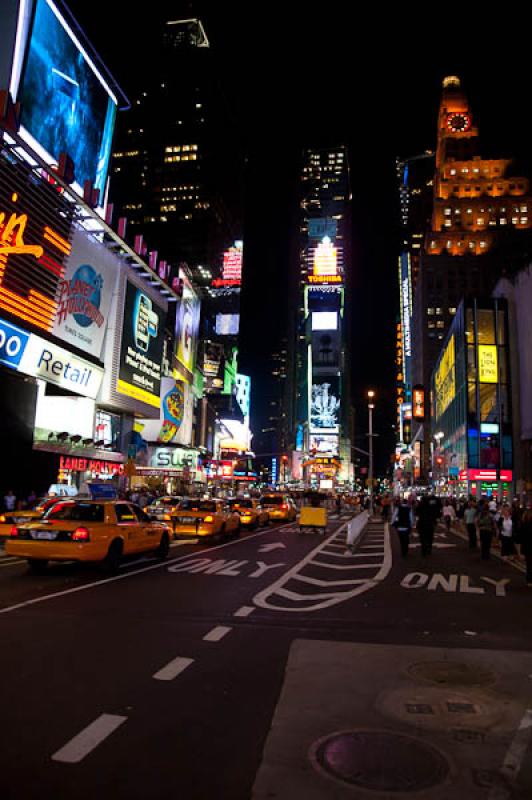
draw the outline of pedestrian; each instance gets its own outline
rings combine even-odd
[[[337,495],[336,500],[336,510],[338,514],[340,514],[342,510],[342,499],[340,495]]]
[[[32,509],[35,505],[36,504],[38,499],[36,494],[34,490],[32,489],[29,494],[27,498],[27,508]]]
[[[476,522],[477,510],[475,505],[475,501],[471,499],[466,508],[464,514],[464,521],[469,539],[469,549],[474,551],[477,547],[477,531]]]
[[[409,545],[409,539],[413,524],[413,517],[412,506],[404,496],[396,507],[393,515],[391,524],[395,527],[400,539],[401,554],[403,558],[407,558]]]
[[[16,507],[17,498],[12,489],[9,489],[4,498],[4,506],[5,510],[10,511],[14,511]]]
[[[491,544],[493,536],[496,531],[496,525],[493,516],[485,502],[481,501],[479,505],[476,519],[476,523],[479,534],[481,550],[481,558],[487,561],[490,557]]]
[[[446,526],[449,532],[451,527],[452,522],[456,520],[456,513],[454,507],[451,503],[450,499],[447,497],[446,503],[443,508],[443,515]]]
[[[525,557],[526,567],[526,583],[528,587],[532,587],[532,509],[527,508],[522,517],[520,532],[521,545],[521,554]]]
[[[382,501],[382,517],[384,524],[388,523],[390,515],[390,499],[389,495],[385,495]]]
[[[431,554],[433,542],[436,519],[434,508],[429,495],[424,494],[421,499],[416,509],[417,521],[417,529],[420,539],[422,556],[427,556]]]
[[[502,510],[500,525],[501,557],[506,559],[515,554],[513,538],[513,525],[511,511],[508,506],[504,506]]]

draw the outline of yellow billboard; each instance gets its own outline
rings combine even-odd
[[[455,339],[452,335],[446,347],[435,374],[435,413],[436,419],[440,418],[454,398],[456,394],[455,363]]]
[[[478,365],[479,383],[498,383],[498,368],[497,347],[494,345],[478,345]]]

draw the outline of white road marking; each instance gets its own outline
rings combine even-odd
[[[153,675],[154,679],[162,681],[169,681],[175,678],[192,664],[194,660],[189,658],[181,657],[177,657]]]
[[[260,552],[269,552],[279,548],[284,549],[286,549],[286,545],[284,543],[276,542],[272,542],[274,543],[269,543],[261,546],[258,550]]]
[[[123,574],[91,582],[80,586],[41,596],[19,603],[9,606],[0,609],[0,614],[9,613],[13,611],[59,597],[101,586],[113,582],[129,578],[133,576],[164,567],[184,560],[191,557],[188,554],[172,560],[156,563],[138,570],[132,570]],[[212,546],[208,548],[209,552],[211,552],[240,543],[242,540],[237,539],[217,546]],[[242,541],[247,541],[258,536],[263,536],[269,532],[267,528],[266,530],[248,536]],[[206,552],[207,548],[203,550],[196,551],[195,555],[202,552]],[[285,526],[281,526],[278,530]]]
[[[118,715],[102,714],[63,747],[51,756],[52,760],[67,763],[78,763],[84,758],[121,725],[127,720],[127,717]]]
[[[512,742],[506,753],[500,772],[503,777],[512,784],[514,784],[518,776],[529,745],[532,732],[532,709],[527,709],[522,719]],[[509,800],[513,795],[512,786],[495,786],[490,793],[489,800]]]
[[[232,630],[230,627],[220,626],[216,626],[208,633],[203,637],[203,641],[215,642],[219,641],[228,633]]]
[[[314,560],[308,563],[313,565],[327,567],[327,569],[342,570],[365,569],[372,568],[376,568],[381,566],[381,560],[374,563],[362,564],[352,564],[334,565],[321,562]]]
[[[234,612],[233,616],[238,617],[247,617],[257,609],[254,607],[247,606],[243,606],[235,612]]]
[[[0,568],[4,568],[26,563],[26,561],[24,560],[13,560],[9,562],[2,560],[2,563],[0,563]]]
[[[332,553],[323,553],[329,542],[339,537],[341,533],[347,526],[347,522],[326,541],[312,551],[308,555],[271,585],[257,594],[253,599],[254,605],[271,610],[286,612],[305,612],[318,610],[338,604],[373,588],[385,579],[390,571],[392,564],[392,553],[388,525],[384,529],[384,550],[382,563],[376,564],[373,568],[378,570],[372,578],[364,579],[353,578],[348,583],[355,588],[346,591],[322,592],[315,594],[304,594],[285,588],[291,580],[298,581],[302,576],[304,581],[315,585],[318,579],[307,580],[307,576],[301,575],[303,569],[310,564],[316,564],[315,557],[323,554],[330,558],[338,554]],[[290,601],[294,604],[275,605],[273,601],[280,598]],[[336,582],[332,581],[320,581],[317,585],[334,586]],[[318,562],[325,571],[329,565]],[[375,556],[375,553],[367,553],[368,557]],[[295,603],[306,603],[296,607]]]

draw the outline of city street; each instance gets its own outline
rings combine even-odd
[[[395,532],[361,514],[353,523],[362,532],[351,555],[344,547],[349,515],[332,515],[325,538],[313,533],[299,534],[296,524],[276,526],[217,546],[176,542],[166,563],[147,559],[129,563],[111,578],[92,568],[69,565],[51,567],[45,575],[32,576],[24,565],[0,555],[0,605],[3,736],[0,772],[1,798],[188,798],[335,798],[372,796],[380,799],[405,790],[424,798],[523,798],[531,796],[532,656],[527,651],[532,594],[522,572],[494,557],[487,563],[460,538],[439,528],[431,557],[422,558],[415,534],[407,560],[400,557]],[[355,769],[350,742],[328,747],[327,736],[346,731],[352,742],[365,736],[364,770]],[[370,770],[373,756],[387,746],[389,770],[377,778]],[[370,733],[383,734],[373,745]]]

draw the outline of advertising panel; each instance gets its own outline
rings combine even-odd
[[[242,278],[243,241],[236,241],[233,247],[224,252],[223,259],[223,266],[222,277],[212,281],[213,287],[236,286],[240,286]]]
[[[456,393],[455,368],[455,343],[453,334],[448,343],[435,373],[435,414],[436,420],[440,418],[454,398]]]
[[[413,387],[412,394],[412,415],[415,420],[423,420],[425,416],[425,395],[424,388],[421,386],[417,385]]]
[[[57,310],[52,333],[62,340],[99,358],[101,354],[101,350],[111,304],[113,291],[120,266],[115,256],[107,249],[90,238],[83,231],[75,231],[72,243],[72,251],[67,260],[64,278],[59,283],[57,295]]]
[[[312,311],[312,331],[323,330],[337,330],[338,326],[338,315],[336,311],[322,311],[320,312]]]
[[[497,349],[496,345],[478,345],[478,363],[479,383],[498,383],[498,368]]]
[[[339,436],[334,434],[311,434],[309,441],[309,451],[319,454],[327,454],[333,456],[339,455]]]
[[[235,336],[238,335],[239,329],[239,322],[240,314],[230,314],[218,313],[216,316],[215,330],[218,335],[231,335]]]
[[[63,275],[65,257],[70,254],[71,208],[50,185],[37,186],[25,162],[14,164],[12,158],[0,150],[1,165],[0,170],[4,179],[0,183],[0,309],[46,333],[51,331],[55,315],[57,287]]]
[[[315,433],[326,432],[338,432],[339,425],[340,403],[339,378],[336,375],[331,377],[323,378],[313,383],[311,391],[310,426],[311,432]]]
[[[158,408],[160,404],[161,378],[161,366],[163,350],[165,321],[166,313],[139,288],[127,280],[126,287],[117,392],[141,401]]]
[[[49,163],[58,162],[61,153],[67,153],[75,163],[75,183],[81,188],[88,179],[99,192],[102,199],[104,195],[116,113],[117,100],[76,36],[51,0],[37,0],[26,63],[18,98],[21,103],[21,134]]]
[[[193,409],[193,399],[190,385],[182,380],[164,377],[161,382],[161,425],[157,438],[159,442],[190,445],[192,437]]]
[[[328,237],[332,240],[336,239],[337,231],[337,221],[333,218],[324,217],[322,218],[310,218],[308,221],[308,238],[322,240],[324,237]]]
[[[192,287],[184,272],[180,271],[180,277],[183,281],[183,292],[181,301],[178,306],[176,316],[176,329],[175,333],[176,349],[176,359],[186,372],[186,377],[191,381],[195,362],[199,327],[201,302]]]
[[[99,391],[104,372],[102,369],[37,336],[0,319],[0,363],[25,374],[42,379],[78,394],[95,399]]]

